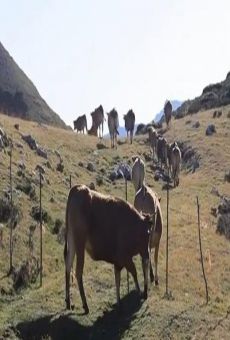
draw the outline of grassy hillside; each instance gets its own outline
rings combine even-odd
[[[0,107],[8,115],[20,117],[25,119],[60,127],[65,128],[66,126],[59,116],[51,109],[40,95],[33,83],[19,67],[0,42]],[[19,102],[19,96],[20,98],[21,110],[17,110]]]
[[[97,138],[75,134],[71,131],[45,126],[0,115],[0,124],[14,141],[13,158],[13,183],[15,188],[22,178],[17,175],[19,162],[24,162],[26,166],[25,175],[33,181],[38,195],[37,175],[35,168],[37,164],[42,164],[46,161],[35,154],[21,139],[20,133],[30,133],[44,147],[48,150],[48,158],[51,164],[51,169],[45,168],[45,182],[42,190],[43,204],[53,220],[45,224],[43,229],[44,245],[44,271],[43,286],[39,288],[39,281],[17,293],[12,289],[12,279],[4,277],[9,267],[8,248],[9,230],[4,227],[4,248],[0,250],[0,334],[10,338],[20,337],[26,339],[30,338],[77,339],[112,339],[127,338],[138,339],[142,338],[161,339],[228,339],[230,330],[230,244],[224,237],[216,234],[216,220],[210,213],[210,208],[218,204],[218,198],[210,192],[215,186],[221,194],[229,194],[230,184],[224,182],[224,172],[230,169],[230,119],[226,117],[230,108],[226,106],[221,117],[213,121],[211,112],[202,112],[194,116],[172,121],[172,129],[164,135],[170,141],[175,140],[186,141],[198,151],[201,157],[199,169],[194,173],[183,170],[181,174],[180,187],[170,190],[169,243],[169,288],[172,294],[172,300],[165,299],[165,246],[166,234],[164,229],[160,247],[159,264],[160,287],[150,286],[148,301],[141,303],[133,291],[127,296],[126,273],[122,273],[121,291],[124,309],[123,315],[118,315],[113,305],[116,301],[114,277],[112,266],[102,262],[93,262],[87,255],[84,273],[84,283],[90,311],[88,316],[83,316],[79,294],[75,280],[71,289],[72,301],[75,306],[75,311],[65,312],[63,247],[52,232],[55,219],[64,220],[65,208],[69,187],[69,175],[72,174],[72,183],[96,184],[96,190],[121,197],[125,196],[123,179],[118,180],[114,183],[110,182],[107,175],[116,163],[124,160],[129,161],[134,154],[149,155],[149,149],[145,136],[136,137],[132,146],[122,141],[117,150],[105,149],[100,150],[96,148]],[[23,218],[14,231],[15,241],[13,262],[17,268],[28,256],[28,231],[30,224],[34,223],[30,214],[32,206],[38,204],[23,193],[14,191],[14,201],[18,203],[23,212]],[[210,296],[209,305],[204,305],[205,295],[198,250],[196,202],[196,196],[200,196],[203,249]],[[161,197],[164,221],[166,221],[166,191],[162,189],[162,181],[155,182],[151,162],[147,162],[147,182]],[[1,179],[0,186],[1,193],[7,188],[9,181],[8,170],[9,156],[2,152],[0,156]],[[206,124],[215,122],[217,133],[209,137],[205,136]],[[55,150],[63,157],[64,170],[63,174],[55,170],[59,159]],[[39,229],[37,228],[34,235],[36,257],[39,252]],[[134,190],[132,185],[128,182],[128,200],[133,203]],[[142,289],[143,281],[139,258],[137,258],[138,276]],[[88,162],[93,162],[96,172],[91,172],[86,169]],[[197,130],[191,126],[198,119],[201,125]],[[20,123],[20,132],[12,128],[16,121]],[[23,144],[23,149],[17,146],[17,142]],[[135,287],[131,281],[131,291]],[[108,148],[111,141],[105,142]]]
[[[230,104],[230,73],[229,71],[225,79],[218,83],[207,85],[203,90],[201,95],[191,100],[185,101],[180,107],[175,110],[173,114],[178,118],[184,117],[185,115],[190,114],[196,113],[202,110],[206,110],[223,106]]]

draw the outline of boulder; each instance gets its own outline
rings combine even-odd
[[[31,150],[37,150],[38,146],[37,143],[34,138],[30,135],[23,135],[21,136],[24,141],[28,144]]]
[[[214,133],[216,133],[216,129],[214,124],[210,124],[210,126],[209,124],[206,130],[206,135],[209,136],[210,136]]]

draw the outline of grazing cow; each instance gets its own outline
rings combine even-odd
[[[156,155],[157,147],[157,142],[158,134],[156,130],[151,126],[148,128],[149,140],[150,146],[152,153],[153,157],[153,161],[155,156]]]
[[[132,258],[139,253],[142,258],[142,264],[144,276],[144,292],[143,297],[147,299],[148,279],[149,253],[149,238],[153,225],[153,221],[149,215],[143,216],[133,207],[129,203],[117,198],[100,194],[91,190],[83,185],[78,185],[71,188],[68,198],[66,210],[66,229],[64,255],[66,271],[66,305],[68,310],[70,307],[70,298],[69,289],[70,273],[75,254],[77,255],[76,272],[76,276],[83,306],[85,313],[89,312],[83,285],[83,281],[82,277],[83,273],[85,254],[85,249],[94,261],[102,260],[110,263],[114,265],[117,301],[120,306],[120,272],[124,267],[132,274],[137,291],[140,292],[135,265]]]
[[[181,162],[181,152],[176,142],[175,145],[172,150],[171,155],[171,165],[172,171],[171,169],[172,175],[172,176],[174,183],[174,187],[178,186],[179,184],[179,177]]]
[[[133,111],[131,110],[130,109],[126,115],[124,115],[125,124],[125,128],[127,132],[127,141],[128,139],[128,132],[130,135],[130,143],[132,144],[133,139],[133,135],[135,123],[135,115]]]
[[[90,130],[88,132],[89,135],[96,135],[97,137],[97,133],[100,138],[103,138],[103,133],[104,115],[104,111],[102,105],[99,106],[99,107],[94,110],[91,114],[92,118],[92,126]],[[96,130],[96,134],[95,133]]]
[[[145,174],[145,164],[143,160],[139,157],[136,157],[134,161],[133,167],[132,168],[132,172],[131,176],[134,187],[136,192],[141,188],[144,182]]]
[[[167,142],[165,138],[161,136],[158,137],[157,146],[157,153],[158,163],[159,161],[162,169],[162,164],[166,164],[164,165],[167,166]]]
[[[171,121],[172,115],[172,105],[170,101],[168,100],[166,100],[164,107],[164,111],[165,119],[167,127],[168,129]]]
[[[167,158],[169,170],[169,171],[172,175],[172,159],[171,161],[172,155],[172,151],[175,146],[177,146],[177,142],[175,140],[173,143],[169,144],[167,142]]]
[[[158,285],[158,276],[157,272],[158,262],[158,254],[160,241],[162,233],[163,225],[163,221],[161,209],[160,204],[160,200],[154,192],[148,187],[144,184],[141,188],[135,195],[134,206],[138,211],[142,213],[154,215],[155,217],[155,221],[150,238],[150,279],[152,283],[154,280],[154,276],[151,261],[151,249],[155,248],[154,258],[155,272],[155,284]]]
[[[119,125],[118,114],[116,110],[114,109],[112,109],[108,114],[107,112],[108,118],[108,126],[110,135],[111,143],[111,148],[117,147],[117,135],[119,135],[118,129]]]
[[[88,129],[87,128],[87,121],[85,113],[84,115],[80,116],[75,120],[73,122],[74,126],[74,130],[78,130],[76,131],[79,132],[83,131],[83,135],[84,133],[84,129],[86,129],[86,133]]]

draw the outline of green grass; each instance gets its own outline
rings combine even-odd
[[[121,292],[123,303],[123,315],[119,315],[114,307],[116,299],[113,269],[111,265],[101,262],[93,262],[87,255],[84,271],[84,284],[90,310],[89,316],[83,316],[79,294],[75,280],[71,290],[72,303],[76,306],[74,312],[66,312],[64,298],[64,274],[63,245],[58,244],[56,235],[51,234],[48,226],[44,226],[44,271],[43,286],[39,288],[39,282],[17,294],[12,291],[12,283],[10,278],[0,279],[0,336],[7,330],[10,337],[15,337],[15,328],[25,336],[36,335],[45,338],[88,338],[173,339],[213,339],[217,338],[228,339],[230,330],[230,271],[229,266],[230,244],[225,238],[216,234],[215,229],[216,219],[210,215],[210,208],[218,204],[218,198],[210,193],[212,187],[216,187],[222,195],[230,192],[230,184],[224,182],[224,172],[230,169],[230,119],[226,117],[229,107],[225,107],[221,118],[213,120],[218,133],[210,137],[205,137],[205,129],[208,123],[212,121],[211,112],[203,112],[190,117],[191,124],[184,124],[188,117],[180,120],[173,120],[171,130],[165,134],[169,141],[176,139],[189,142],[201,155],[200,168],[193,174],[181,173],[180,187],[170,191],[169,240],[169,288],[172,293],[173,300],[164,299],[165,287],[165,252],[166,240],[165,225],[160,247],[159,262],[160,287],[150,286],[148,301],[141,303],[133,291],[127,296],[126,273],[122,272]],[[20,133],[12,127],[16,122],[20,122],[20,132],[29,133],[43,146],[47,149],[52,169],[46,169],[45,177],[51,181],[49,185],[45,183],[42,192],[44,206],[51,216],[53,221],[58,218],[64,220],[66,200],[69,189],[68,178],[71,173],[73,184],[96,182],[96,178],[103,167],[107,173],[118,160],[130,160],[133,155],[149,152],[149,147],[143,142],[147,137],[136,137],[133,145],[125,144],[119,145],[117,150],[106,149],[94,151],[98,138],[77,135],[70,131],[48,127],[40,127],[35,123],[17,120],[1,115],[0,122],[8,134],[16,141],[21,142]],[[17,238],[14,253],[14,264],[19,265],[28,255],[27,243],[29,226],[32,222],[30,213],[33,202],[23,192],[18,200],[23,212],[23,219],[15,231]],[[200,196],[202,237],[205,265],[211,301],[208,306],[204,306],[205,294],[198,249],[196,200],[196,196]],[[16,175],[18,162],[23,159],[26,165],[26,174],[32,174],[37,164],[45,162],[24,144],[24,157],[16,147],[13,151],[13,182],[15,187],[19,180]],[[160,195],[164,221],[166,223],[166,191],[162,189],[162,182],[155,182],[148,161],[146,182]],[[105,180],[98,190],[125,198],[124,180],[117,181],[113,184]],[[0,249],[0,277],[5,275],[9,267],[8,250],[8,231],[4,231],[4,249]],[[1,193],[7,186],[9,181],[8,172],[9,157],[1,152],[0,161],[2,179],[0,183]],[[59,159],[52,150],[58,150],[63,158],[65,167],[63,175],[55,170]],[[143,289],[143,282],[140,259],[136,257],[139,281]],[[133,203],[134,195],[133,186],[128,182],[128,200]],[[39,228],[35,232],[36,249],[34,254],[39,255]],[[96,165],[96,172],[89,172],[85,167],[90,160]],[[197,130],[191,127],[197,119],[201,125]],[[80,160],[85,164],[83,168],[78,165]],[[9,294],[1,294],[2,287]],[[51,196],[55,199],[54,203],[50,202]],[[105,143],[109,147],[110,143],[108,139]],[[131,281],[131,291],[135,287]],[[209,253],[211,260],[211,268],[209,262]],[[35,190],[38,196],[38,185]]]

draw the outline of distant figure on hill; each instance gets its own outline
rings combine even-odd
[[[117,135],[119,135],[118,129],[119,125],[118,114],[116,110],[114,109],[112,109],[108,114],[107,112],[108,118],[108,125],[111,141],[111,148],[117,147]]]
[[[170,122],[171,122],[172,114],[172,105],[170,101],[168,100],[166,100],[164,107],[164,112],[166,124],[168,129],[169,129],[169,125],[171,125]]]
[[[90,130],[88,132],[89,135],[93,135],[97,136],[97,135],[101,138],[103,138],[103,132],[104,114],[104,110],[101,104],[99,107],[94,110],[91,114],[92,118],[92,126]]]
[[[134,128],[135,124],[135,115],[133,111],[131,110],[133,109],[129,110],[127,114],[125,115],[124,116],[125,124],[125,128],[127,132],[127,141],[128,139],[128,133],[130,133],[130,143],[132,144]]]
[[[74,126],[74,130],[78,130],[76,131],[79,132],[83,131],[83,135],[84,133],[84,129],[86,129],[86,133],[88,131],[87,126],[87,121],[85,113],[84,115],[80,116],[75,120],[73,122]]]

